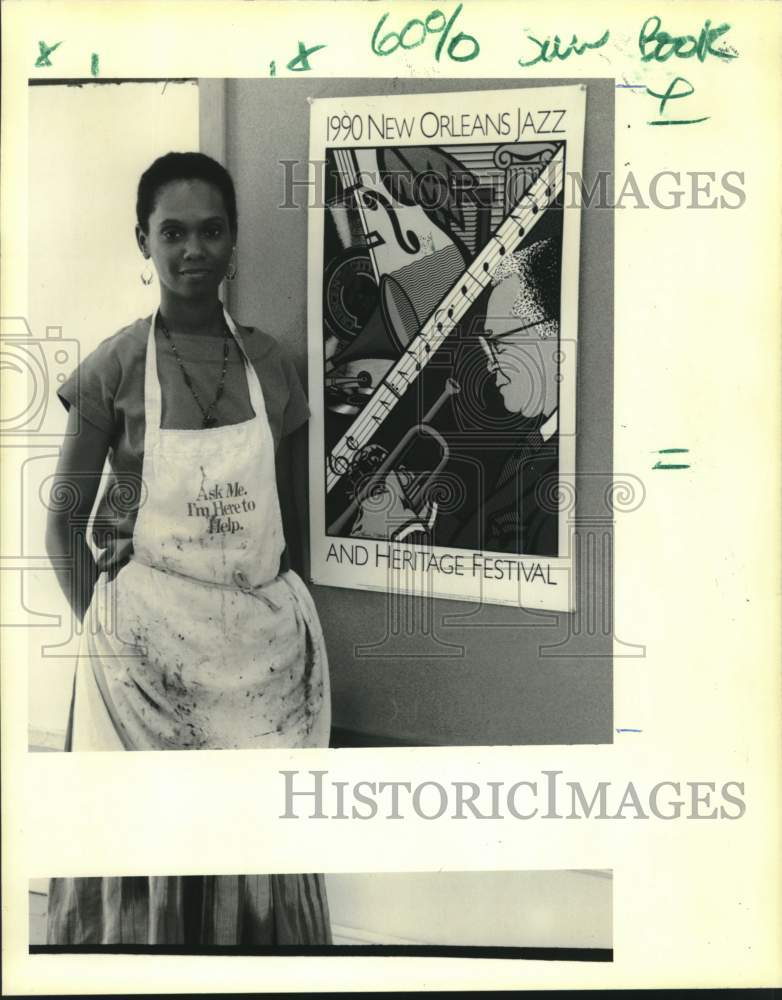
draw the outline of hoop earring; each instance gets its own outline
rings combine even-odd
[[[236,260],[236,253],[234,249],[232,253],[232,257],[225,275],[226,280],[233,281],[237,277],[238,271]]]
[[[141,283],[148,287],[152,282],[153,278],[153,274],[148,262],[143,269],[140,275]]]

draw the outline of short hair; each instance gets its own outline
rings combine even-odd
[[[235,188],[230,174],[222,164],[205,154],[198,152],[170,152],[155,160],[143,173],[139,181],[136,204],[136,214],[138,225],[144,233],[148,233],[149,219],[154,210],[160,189],[168,183],[184,180],[201,180],[214,186],[220,191],[225,206],[232,235],[236,237],[238,221]]]

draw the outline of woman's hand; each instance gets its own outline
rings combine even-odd
[[[78,618],[82,621],[90,602],[98,574],[96,562],[87,541],[88,522],[97,495],[104,463],[109,447],[109,434],[86,421],[73,406],[69,412],[67,431],[60,454],[53,487],[50,493],[46,532],[46,547],[61,588]]]

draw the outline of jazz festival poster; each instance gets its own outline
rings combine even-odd
[[[309,310],[311,576],[315,583],[564,611],[574,610],[572,570],[576,438],[575,403],[580,212],[571,179],[581,177],[586,92],[581,85],[532,89],[313,100],[309,148],[316,205],[309,210]]]

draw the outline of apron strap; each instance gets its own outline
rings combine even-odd
[[[145,418],[145,435],[144,450],[145,454],[159,442],[160,430],[162,407],[161,400],[161,391],[157,368],[156,346],[155,335],[156,322],[159,311],[159,306],[152,315],[147,342],[145,369],[144,396]]]
[[[260,381],[254,366],[249,359],[241,334],[233,319],[224,307],[224,318],[229,330],[232,334],[245,363],[245,368],[251,404],[256,416],[261,416],[263,420],[267,418],[265,406],[265,401]]]

